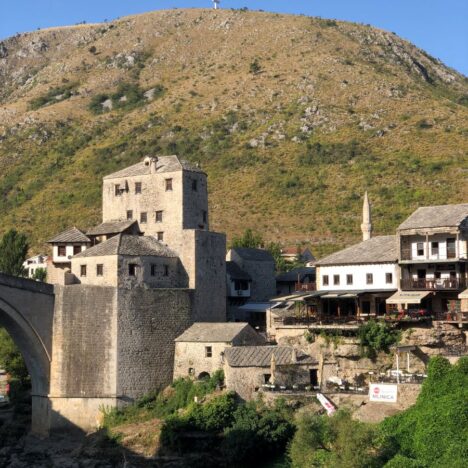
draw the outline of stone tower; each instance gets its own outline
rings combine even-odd
[[[363,208],[363,221],[361,225],[361,229],[363,236],[363,241],[369,240],[371,238],[372,232],[371,213],[371,209],[368,197],[368,194],[366,190],[364,197]]]

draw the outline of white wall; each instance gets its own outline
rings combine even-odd
[[[427,259],[431,260],[440,259],[447,259],[447,238],[456,238],[456,234],[436,234],[428,236],[428,243],[425,236],[411,236],[410,239],[411,259],[418,260],[423,260]],[[456,250],[456,257],[461,258],[467,258],[467,241],[461,237],[458,242],[455,242]],[[433,254],[431,248],[432,242],[438,242],[439,244],[438,254]],[[418,255],[417,248],[417,243],[423,243],[424,249],[424,255]]]
[[[392,290],[397,289],[397,263],[383,263],[381,264],[367,264],[351,265],[329,266],[321,266],[317,267],[317,278],[318,290],[367,290]],[[373,273],[373,284],[367,284],[366,279],[367,273]],[[392,273],[392,283],[387,285],[386,281],[386,273]],[[346,275],[353,274],[353,284],[348,285]],[[334,285],[334,275],[340,275],[340,285]],[[329,280],[328,286],[323,284],[323,276],[328,274]]]
[[[61,244],[53,245],[53,260],[51,260],[55,263],[70,263],[71,256],[72,258],[74,254],[74,245],[70,244],[66,244],[65,243]],[[66,245],[66,255],[64,256],[59,256],[58,253],[58,246],[61,245]],[[80,243],[81,249],[83,252],[87,247],[88,246],[85,243],[81,244]],[[78,245],[80,244],[75,244]]]

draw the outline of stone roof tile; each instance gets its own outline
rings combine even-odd
[[[49,243],[68,243],[66,242],[75,243],[87,243],[92,242],[82,231],[75,227],[65,230],[46,242]]]
[[[397,229],[400,230],[424,228],[447,227],[459,227],[462,222],[468,217],[468,203],[463,204],[445,205],[438,206],[420,207],[409,216]]]
[[[228,348],[225,351],[225,358],[229,366],[234,367],[270,367],[272,354],[274,353],[277,366],[292,364],[316,364],[317,360],[308,355],[298,351],[295,352],[296,361],[293,361],[293,348],[284,346],[244,346]]]
[[[74,256],[74,258],[80,258],[115,255],[138,256],[177,257],[179,255],[151,236],[145,236],[118,234],[110,239],[94,246]]]
[[[181,160],[175,155],[168,156],[157,156],[156,173],[174,172],[184,170],[203,173],[204,171],[185,160]],[[104,179],[110,179],[144,175],[150,175],[150,166],[145,163],[145,161],[141,161],[141,162],[105,176]]]
[[[117,220],[113,221],[110,221],[102,223],[97,226],[91,228],[87,230],[86,235],[93,235],[113,234],[120,233],[124,231],[137,222],[136,220]]]
[[[316,262],[316,266],[333,265],[363,264],[376,263],[381,263],[396,262],[398,258],[396,240],[396,236],[390,235],[388,236],[378,236],[374,237],[355,245],[334,253]]]
[[[226,272],[231,278],[232,279],[241,280],[252,281],[252,279],[250,275],[239,267],[235,262],[231,261],[227,261],[226,264]]]
[[[269,251],[264,249],[254,248],[235,247],[231,249],[236,252],[239,256],[245,260],[256,261],[263,261],[274,262],[274,258]]]
[[[214,323],[206,322],[196,322],[181,335],[174,340],[177,342],[224,342],[228,343],[233,341],[238,334],[246,328],[250,327],[249,323],[237,322],[218,322]]]

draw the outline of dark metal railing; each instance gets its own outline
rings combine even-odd
[[[458,290],[466,287],[466,281],[463,279],[401,279],[401,289],[406,290]]]
[[[296,282],[295,285],[295,290],[298,291],[316,291],[316,283],[306,283]]]

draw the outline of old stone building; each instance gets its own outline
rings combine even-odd
[[[317,385],[318,361],[312,357],[289,346],[245,346],[243,347],[234,347],[226,349],[224,356],[224,362],[225,383],[227,388],[234,391],[242,398],[246,400],[252,399],[258,390],[267,385],[272,385],[278,387],[291,388],[295,386]]]
[[[265,344],[265,339],[254,330],[251,326],[246,323],[196,323],[186,330],[183,334],[176,338],[174,370],[174,378],[189,376],[196,378],[202,378],[210,375],[214,372],[223,368],[225,350],[231,346],[261,345]]]
[[[73,424],[85,429],[93,428],[101,406],[120,406],[170,383],[173,377],[174,339],[195,322],[226,322],[226,296],[225,235],[209,231],[207,180],[205,172],[173,156],[162,156],[157,158],[147,158],[142,162],[105,177],[103,185],[103,223],[86,231],[73,228],[51,239],[53,254],[48,270],[49,281],[55,283],[54,342],[51,364],[50,407],[55,419],[52,425],[56,428]]]

